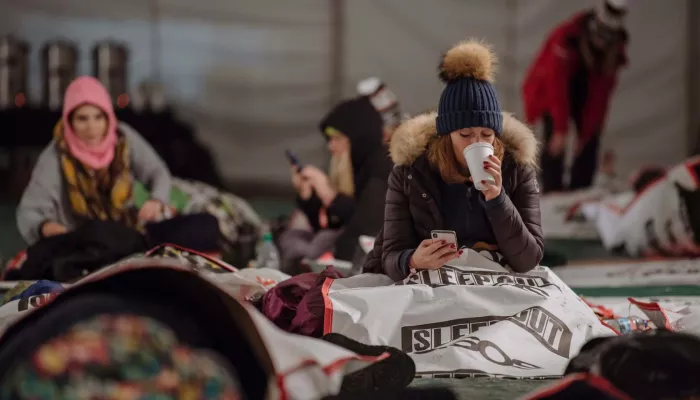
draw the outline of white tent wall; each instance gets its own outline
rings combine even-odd
[[[687,85],[690,89],[688,91],[687,107],[689,120],[688,139],[688,146],[693,150],[693,154],[700,155],[700,49],[700,27],[697,23],[700,19],[700,2],[694,1],[689,1],[686,19],[687,28],[688,32],[687,37],[687,72],[688,80]]]
[[[351,0],[346,2],[347,14],[346,94],[352,94],[356,80],[371,74],[381,76],[397,95],[408,112],[414,113],[436,106],[443,85],[435,75],[440,54],[451,45],[466,37],[483,38],[493,45],[501,61],[497,84],[503,108],[522,116],[520,86],[529,65],[544,39],[553,27],[597,1],[527,0],[503,0],[495,1],[473,0]],[[630,66],[623,73],[613,101],[604,135],[603,148],[615,149],[618,155],[618,171],[625,176],[641,165],[653,163],[667,165],[685,158],[688,144],[687,77],[686,0],[631,0],[627,26],[631,37],[629,48]]]
[[[284,155],[285,148],[292,148],[304,162],[319,165],[326,163],[325,143],[316,126],[331,104],[331,45],[330,2],[323,0],[297,0],[290,2],[271,0],[202,0],[194,2],[188,0],[128,1],[32,0],[26,1],[0,0],[0,34],[13,33],[31,44],[31,98],[37,102],[41,95],[41,71],[40,48],[46,40],[65,37],[78,43],[80,50],[79,74],[92,74],[90,50],[95,41],[111,38],[128,43],[130,51],[129,82],[132,91],[143,79],[156,78],[165,84],[168,97],[176,105],[181,116],[196,126],[199,139],[210,147],[224,177],[234,189],[248,192],[270,187],[279,191],[290,191],[289,168]]]
[[[199,3],[183,0],[181,7],[173,7],[174,1],[163,1],[160,29],[163,81],[198,81],[198,92],[174,96],[184,117],[196,123],[201,139],[210,146],[225,179],[246,192],[257,192],[271,188],[290,190],[289,169],[284,153],[285,148],[291,148],[303,162],[319,165],[325,164],[324,142],[316,126],[331,101],[331,33],[329,2],[318,0],[286,2],[253,0],[232,2],[228,1],[210,2],[204,7]],[[202,12],[203,7],[218,19],[208,21],[207,26],[193,27],[190,21],[183,23],[178,20],[194,12]],[[178,67],[177,63],[189,63],[198,59],[201,65],[184,76],[185,66]]]
[[[526,69],[547,33],[558,23],[596,1],[523,0],[297,0],[292,2],[275,0],[196,0],[129,0],[117,2],[102,0],[0,0],[0,34],[13,33],[31,43],[31,97],[40,98],[40,48],[44,41],[61,36],[77,41],[81,50],[80,74],[91,74],[90,48],[95,41],[110,37],[129,43],[130,51],[129,81],[132,89],[145,78],[159,78],[182,115],[196,126],[201,140],[210,146],[223,174],[235,190],[251,185],[284,192],[290,190],[287,165],[283,155],[284,148],[293,149],[304,162],[325,165],[326,152],[316,124],[330,106],[334,88],[332,77],[341,74],[343,95],[353,96],[357,80],[374,74],[383,78],[398,95],[405,111],[415,113],[436,106],[442,86],[435,74],[440,53],[459,40],[472,36],[491,42],[502,60],[497,83],[503,107],[521,116],[520,86]],[[687,11],[689,0],[630,0],[628,23],[631,39],[629,50],[630,67],[623,72],[605,131],[604,148],[613,148],[619,153],[620,172],[625,175],[641,164],[677,162],[687,154],[691,88],[700,93],[700,83],[689,84]],[[333,46],[332,6],[335,1],[343,3],[343,46]],[[334,51],[341,54],[340,70],[333,71]]]

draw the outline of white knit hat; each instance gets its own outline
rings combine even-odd
[[[377,77],[369,77],[358,82],[357,87],[358,94],[368,97],[375,109],[381,114],[386,126],[391,126],[396,125],[401,122],[401,115],[398,100],[396,96],[387,86],[382,80]]]
[[[601,24],[609,28],[617,29],[622,28],[624,16],[627,14],[628,4],[627,0],[601,0],[596,8],[596,17]]]

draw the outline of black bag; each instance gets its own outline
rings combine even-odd
[[[594,372],[611,383],[616,388],[635,399],[683,399],[700,395],[700,382],[697,378],[700,374],[700,337],[661,329],[643,332],[634,332],[620,336],[593,339],[584,345],[579,354],[571,360],[565,372],[566,374],[587,373]]]
[[[62,282],[69,282],[116,262],[128,256],[147,251],[147,244],[145,238],[137,231],[119,223],[110,221],[91,220],[85,222],[73,231],[60,235],[41,239],[26,250],[27,258],[18,269],[8,270],[5,276],[4,280],[37,280],[44,279]]]

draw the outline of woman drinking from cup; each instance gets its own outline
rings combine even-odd
[[[496,60],[489,48],[479,42],[465,41],[449,50],[443,58],[440,67],[440,78],[447,84],[441,96],[437,113],[433,112],[412,118],[398,128],[390,142],[390,152],[396,167],[390,176],[386,199],[384,224],[364,265],[364,272],[385,273],[396,281],[404,279],[414,270],[437,269],[462,253],[458,246],[431,239],[431,230],[450,230],[456,232],[459,246],[499,251],[515,272],[526,272],[537,266],[543,255],[543,238],[540,219],[539,188],[536,177],[537,142],[531,130],[512,116],[501,111],[493,83]]]

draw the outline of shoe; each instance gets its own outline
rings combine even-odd
[[[379,356],[386,352],[390,353],[389,357],[348,375],[344,377],[339,394],[331,399],[355,399],[361,396],[365,399],[378,398],[386,399],[393,398],[399,394],[413,381],[416,371],[414,361],[405,353],[399,349],[387,346],[373,346],[364,344],[337,333],[325,334],[321,339],[339,346],[363,356]]]

